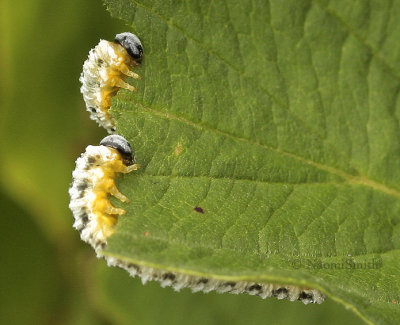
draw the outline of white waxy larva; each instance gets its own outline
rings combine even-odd
[[[137,79],[141,77],[131,70],[141,62],[143,50],[140,40],[136,35],[129,33],[122,33],[116,35],[114,42],[110,42],[105,40],[100,40],[99,44],[89,52],[88,58],[84,63],[82,73],[79,80],[82,83],[81,90],[87,109],[90,113],[90,118],[96,121],[99,125],[103,127],[110,133],[115,132],[115,122],[108,112],[111,104],[111,98],[122,88],[132,91],[136,91],[136,88],[124,81],[128,76]]]
[[[124,209],[117,208],[112,205],[109,200],[109,196],[112,195],[125,203],[129,199],[119,192],[114,181],[115,177],[120,173],[128,173],[138,169],[139,165],[133,163],[133,158],[131,146],[126,139],[118,135],[111,135],[106,137],[101,141],[99,146],[88,146],[85,152],[76,160],[76,167],[73,173],[73,180],[69,192],[71,199],[69,206],[73,214],[75,221],[73,226],[80,232],[82,240],[88,243],[99,253],[102,247],[105,247],[107,238],[113,233],[118,220],[118,216],[125,213]]]

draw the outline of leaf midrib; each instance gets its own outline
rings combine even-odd
[[[259,146],[294,159],[344,179],[348,184],[365,186],[374,190],[379,191],[394,197],[400,199],[400,191],[368,178],[364,176],[356,176],[345,172],[336,168],[315,162],[292,153],[284,151],[278,148],[274,148],[257,142],[253,142],[248,139],[243,138],[187,120],[183,118],[144,107],[144,104],[138,103],[146,110],[156,115],[162,116],[166,118],[179,121],[198,129],[211,131],[220,135],[234,139],[237,141],[246,142],[250,144]],[[206,47],[199,41],[186,34],[183,29],[175,25],[171,21],[154,10],[135,0],[131,0],[134,4],[147,10],[161,19],[169,26],[178,30],[189,39],[195,42],[207,52],[238,73],[245,79],[252,83],[256,87],[262,91],[272,99],[280,106],[286,110],[297,120],[307,127],[311,131],[323,139],[324,137],[315,130],[311,128],[302,120],[294,114],[278,99],[256,83],[251,78],[245,77],[241,74],[241,71],[237,69],[213,51]],[[394,76],[398,79],[400,78],[386,61],[377,54],[371,46],[346,24],[332,11],[320,4],[318,0],[312,0],[316,3],[341,24],[362,43],[369,48],[373,56],[383,63]]]
[[[131,0],[132,3],[147,10],[158,17],[169,26],[179,31],[188,39],[194,42],[209,54],[217,59],[232,70],[237,72],[242,78],[252,84],[256,88],[264,93],[285,110],[296,120],[300,122],[305,128],[325,141],[325,136],[313,128],[298,116],[291,111],[285,104],[267,90],[254,81],[253,78],[244,76],[242,71],[241,71],[234,65],[227,61],[217,53],[211,49],[205,46],[197,39],[192,37],[186,33],[184,29],[174,24],[172,21],[153,9],[135,0]],[[336,12],[325,6],[318,0],[311,0],[315,3],[329,14],[351,34],[370,50],[373,57],[383,64],[394,77],[400,81],[400,76],[395,72],[393,67],[382,57],[379,55],[377,50],[371,45],[347,24],[346,24]]]
[[[306,182],[300,183],[288,182],[272,181],[268,181],[246,178],[221,177],[206,175],[185,175],[167,174],[161,175],[163,174],[157,174],[145,173],[142,177],[166,178],[167,179],[187,179],[189,180],[196,179],[213,180],[224,181],[241,182],[272,185],[299,186],[322,186],[326,185],[339,186],[347,185],[347,183],[333,182]]]
[[[339,169],[310,160],[289,152],[276,148],[245,138],[222,131],[203,124],[194,122],[184,118],[176,116],[170,113],[163,112],[144,106],[144,104],[136,101],[137,106],[141,108],[143,112],[164,118],[170,120],[174,120],[197,129],[211,132],[237,141],[246,143],[254,146],[258,146],[266,150],[269,150],[281,155],[291,158],[310,166],[341,178],[345,181],[343,184],[356,185],[361,185],[394,197],[400,200],[400,191],[368,178],[364,176],[356,176],[343,171]],[[328,183],[320,183],[324,185]]]
[[[385,255],[390,254],[394,252],[400,252],[400,249],[389,249],[383,252],[371,252],[356,254],[352,254],[350,257],[346,254],[342,255],[326,256],[313,256],[298,254],[300,255],[287,255],[272,253],[268,253],[256,252],[254,251],[250,252],[246,250],[234,249],[227,247],[217,247],[209,245],[202,243],[201,245],[194,242],[185,242],[179,241],[173,238],[166,238],[158,236],[151,235],[151,240],[154,241],[162,242],[165,248],[172,245],[170,244],[176,245],[183,246],[189,249],[204,248],[208,249],[213,252],[210,256],[213,255],[216,250],[220,252],[226,251],[227,254],[235,253],[241,255],[245,257],[250,255],[262,259],[276,257],[280,259],[294,259],[309,258],[320,259],[326,262],[332,260],[333,263],[339,258],[357,258],[374,257],[378,256],[382,258]],[[126,229],[122,227],[117,230],[120,235],[133,238],[137,240],[145,239],[146,241],[150,239],[148,237],[144,238],[143,235],[137,235],[133,233],[129,230],[124,230]]]

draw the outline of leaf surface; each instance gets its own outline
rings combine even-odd
[[[139,89],[138,93],[121,92],[114,98],[111,111],[117,122],[117,130],[133,144],[137,162],[143,166],[139,171],[123,177],[119,184],[120,190],[131,199],[126,215],[120,218],[116,232],[109,240],[105,255],[146,266],[188,274],[225,280],[287,283],[317,288],[354,311],[369,323],[397,323],[400,319],[399,304],[400,190],[399,92],[400,86],[399,16],[400,1],[386,2],[271,1],[177,2],[168,5],[161,1],[106,0],[111,15],[125,20],[142,41],[145,55],[141,66],[134,71],[143,77],[141,81],[129,81]]]

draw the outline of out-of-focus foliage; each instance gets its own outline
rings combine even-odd
[[[0,205],[2,209],[2,226],[0,230],[0,234],[3,245],[3,249],[0,261],[1,261],[0,281],[1,285],[0,304],[0,319],[2,324],[10,324],[14,323],[28,324],[32,319],[38,324],[51,320],[51,315],[47,314],[49,309],[57,308],[57,295],[63,291],[63,283],[58,281],[56,263],[56,251],[33,222],[30,215],[11,200],[6,197],[4,193],[0,192]],[[24,312],[15,312],[23,306]]]
[[[78,233],[72,229],[72,216],[67,206],[69,200],[67,192],[75,160],[88,144],[95,144],[106,133],[88,118],[79,90],[78,77],[89,50],[101,38],[110,39],[117,33],[127,29],[120,21],[111,19],[99,0],[83,1],[19,0],[0,2],[1,45],[0,58],[0,175],[2,223],[1,234],[3,253],[0,258],[0,306],[0,324],[145,324],[195,324],[207,322],[217,324],[247,324],[264,323],[268,320],[276,324],[358,323],[358,318],[329,300],[320,306],[305,306],[300,303],[281,302],[274,299],[262,300],[256,297],[209,294],[174,293],[171,289],[162,289],[156,284],[142,286],[137,279],[130,279],[125,272],[105,267],[105,263],[96,259],[92,250],[79,240]]]

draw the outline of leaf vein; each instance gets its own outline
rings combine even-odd
[[[397,198],[400,198],[400,190],[390,187],[376,181],[367,178],[363,176],[357,176],[328,165],[322,164],[309,159],[304,158],[293,153],[285,151],[279,148],[272,147],[261,143],[257,141],[252,141],[249,139],[241,137],[198,123],[189,120],[181,117],[178,117],[170,113],[161,112],[145,106],[141,103],[136,102],[143,112],[147,113],[166,119],[174,120],[199,130],[203,130],[217,134],[223,137],[230,138],[238,142],[242,142],[265,149],[295,160],[338,177],[344,180],[351,185],[361,185]]]

